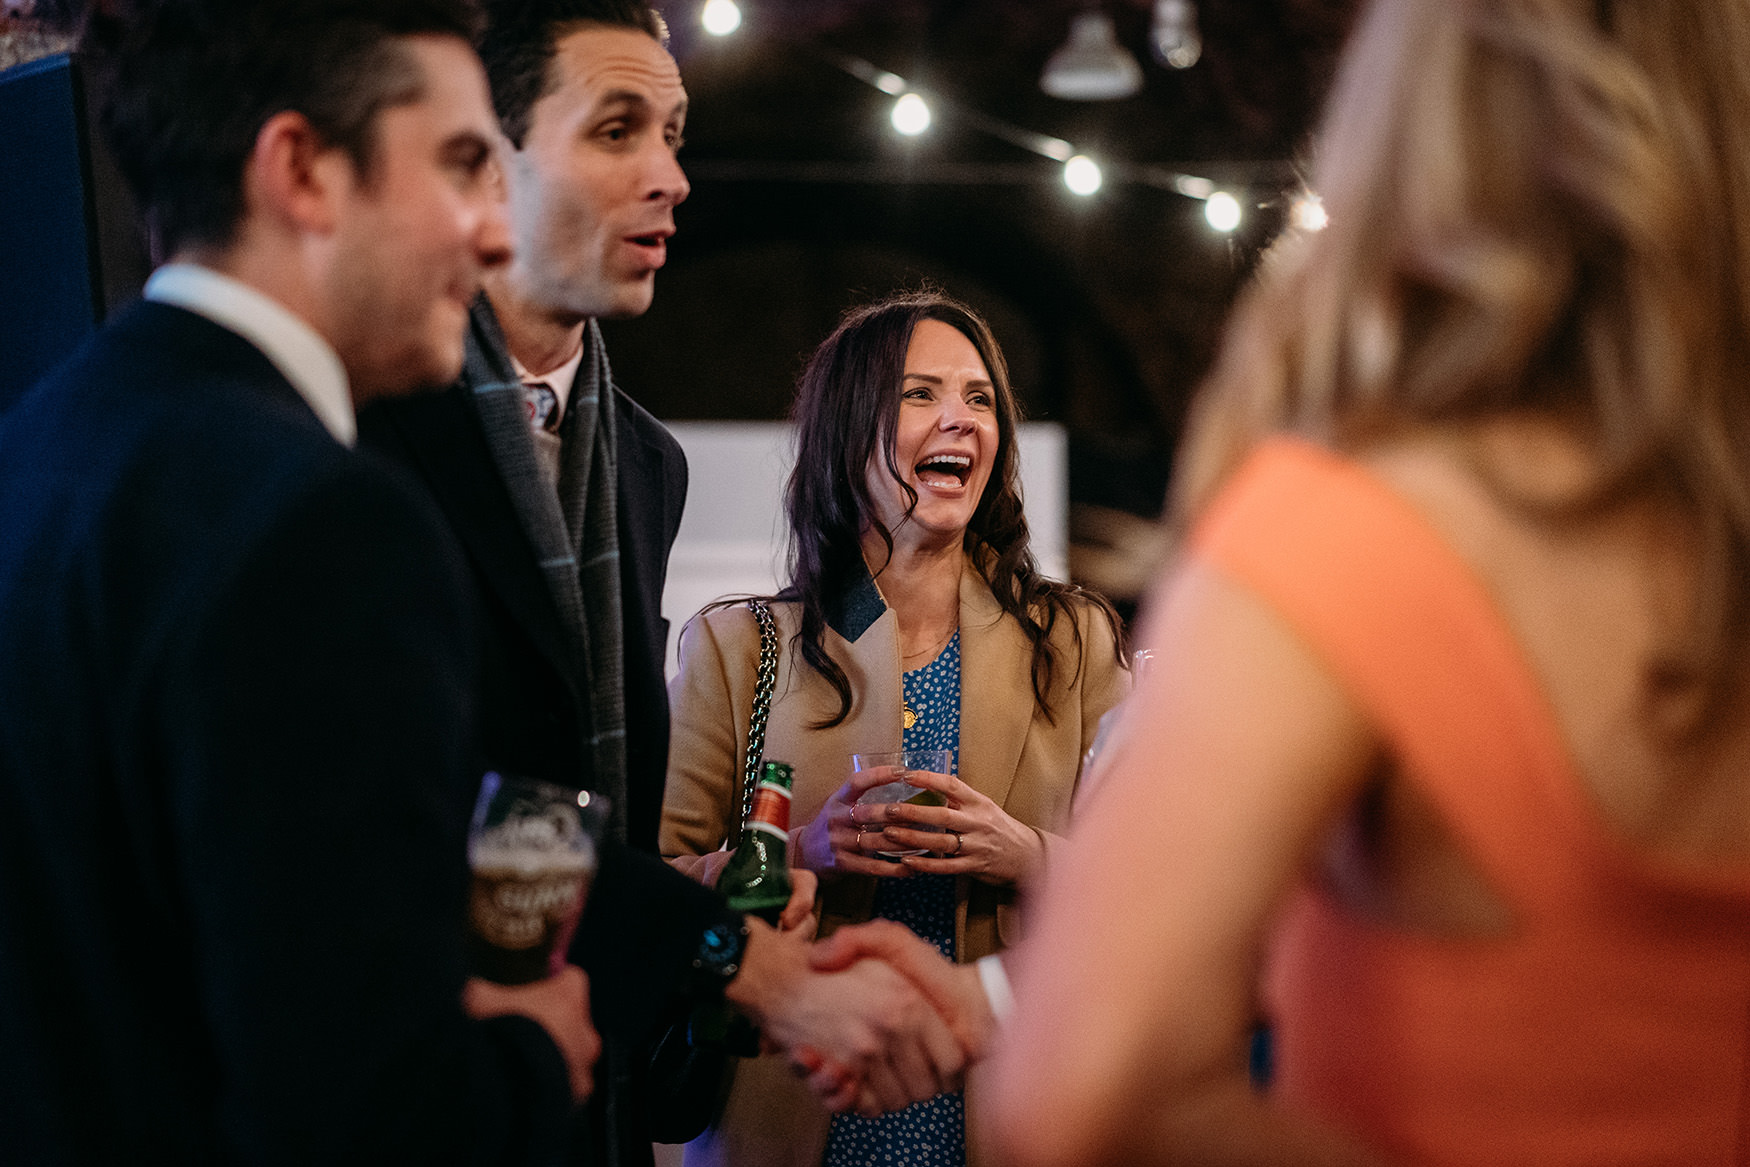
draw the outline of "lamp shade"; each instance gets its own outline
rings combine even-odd
[[[1142,85],[1142,70],[1136,59],[1118,43],[1110,16],[1098,11],[1078,14],[1072,24],[1068,39],[1047,61],[1040,80],[1041,89],[1050,96],[1073,101],[1100,101],[1124,98],[1136,93]]]

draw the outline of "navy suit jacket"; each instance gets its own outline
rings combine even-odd
[[[675,872],[655,856],[670,725],[663,663],[668,629],[659,609],[669,553],[679,528],[686,485],[685,457],[672,435],[646,411],[616,388],[618,513],[626,686],[628,846],[607,846],[570,955],[590,976],[593,1017],[607,1044],[596,1077],[594,1152],[599,1162],[624,1166],[651,1162],[641,1079],[649,1048],[688,993],[691,964],[706,926],[739,918],[725,910],[721,898]],[[591,787],[592,761],[581,747],[589,691],[564,650],[560,617],[499,472],[465,378],[443,393],[377,402],[360,412],[361,441],[409,468],[425,484],[464,549],[483,617],[479,687],[478,768],[524,773],[575,787]],[[470,346],[498,344],[496,329],[483,329],[478,310],[468,340]]]
[[[237,335],[181,309],[147,302],[128,309],[0,420],[0,1146],[16,1162],[506,1162],[550,1159],[564,1134],[565,1069],[547,1036],[525,1018],[470,1022],[460,1008],[465,861],[464,760],[473,673],[471,613],[454,551],[426,500],[387,465],[339,446],[262,353]]]

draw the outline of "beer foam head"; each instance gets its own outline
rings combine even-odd
[[[484,837],[472,842],[468,851],[472,868],[511,871],[529,877],[548,874],[571,873],[594,870],[595,856],[593,847],[554,849],[531,848],[510,842]]]
[[[561,813],[512,818],[480,832],[471,840],[469,853],[471,865],[514,869],[527,872],[574,871],[593,867],[595,860],[594,843],[575,816]]]

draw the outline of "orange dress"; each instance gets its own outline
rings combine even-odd
[[[1276,1035],[1276,1092],[1287,1105],[1316,1113],[1408,1164],[1707,1165],[1750,1163],[1750,865],[1683,865],[1641,853],[1614,831],[1591,802],[1528,661],[1479,579],[1417,510],[1362,468],[1316,446],[1278,437],[1262,444],[1219,495],[1194,532],[1194,553],[1259,596],[1306,640],[1370,720],[1391,753],[1396,772],[1430,802],[1517,921],[1510,936],[1478,941],[1415,936],[1356,917],[1313,885],[1297,890],[1274,938],[1265,987]]]

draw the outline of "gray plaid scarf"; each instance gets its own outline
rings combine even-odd
[[[583,335],[584,353],[559,430],[563,450],[557,493],[543,479],[525,410],[522,384],[515,371],[495,315],[483,294],[473,307],[473,336],[464,371],[490,448],[559,613],[569,652],[588,697],[582,734],[594,767],[593,788],[610,798],[609,832],[615,839],[625,839],[626,763],[623,657],[623,618],[617,526],[615,419],[612,382],[604,345],[594,320],[589,321]]]

